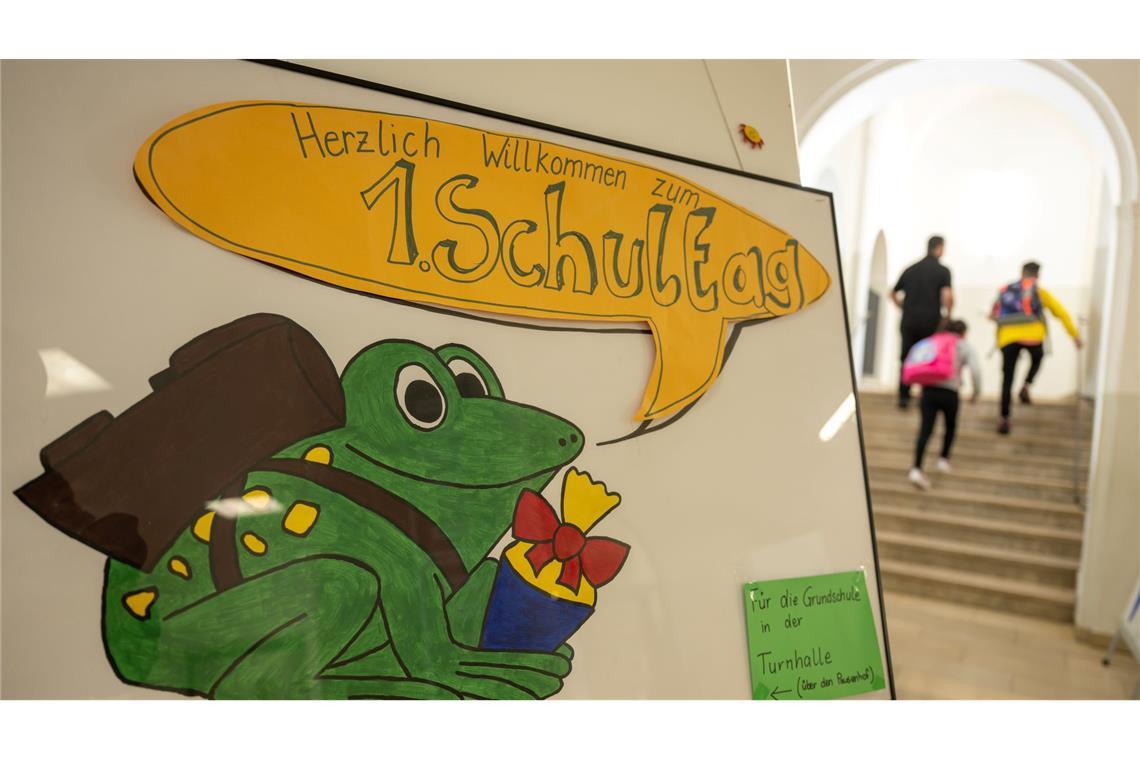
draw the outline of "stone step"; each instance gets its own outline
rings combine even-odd
[[[1036,399],[1032,404],[1022,404],[1015,398],[1015,402],[1022,406],[1034,410],[1034,414],[1044,415],[1054,411],[1071,410],[1078,404],[1072,396],[1065,399]],[[868,389],[860,391],[860,398],[869,403],[877,403],[885,407],[894,407],[897,398],[895,388],[891,386],[889,390],[876,390]],[[985,393],[979,403],[989,401],[997,403],[1000,389],[991,389],[992,393]],[[1094,405],[1092,399],[1082,399],[1080,403],[1081,409],[1086,410],[1092,409]],[[912,401],[921,391],[921,387],[917,385],[911,385],[911,395]],[[1015,386],[1015,397],[1018,390]],[[969,392],[969,383],[966,390]]]
[[[1020,435],[1015,431],[1011,436],[1000,436],[994,431],[959,430],[955,437],[955,450],[962,449],[1012,455],[1043,455],[1072,461],[1075,454],[1078,460],[1089,461],[1090,449],[1088,442],[1074,442],[1069,439],[1044,438]],[[864,424],[864,438],[868,448],[877,448],[880,444],[900,439],[913,444],[918,432],[918,423],[911,426],[899,426],[893,429]],[[940,427],[935,430],[932,440],[940,440],[942,432]]]
[[[1072,428],[1057,431],[1049,430],[1044,431],[1029,429],[1015,418],[1012,422],[1010,435],[998,435],[996,417],[980,421],[963,421],[960,416],[955,436],[965,436],[1009,442],[1028,441],[1049,444],[1055,448],[1061,448],[1071,452],[1074,448],[1088,450],[1091,444],[1091,430],[1075,433]],[[864,431],[906,435],[912,438],[916,436],[920,427],[920,417],[915,416],[884,421],[868,416],[863,418]],[[940,438],[944,430],[942,417],[937,420],[932,436]]]
[[[1031,438],[1078,440],[1088,441],[1092,439],[1092,419],[1083,419],[1078,424],[1071,419],[1066,422],[1044,423],[1018,416],[1015,410],[1011,419],[1013,435],[1033,436]],[[918,430],[920,417],[918,410],[906,411],[863,411],[863,425],[881,430]],[[971,408],[958,411],[958,432],[974,431],[980,433],[994,433],[998,428],[998,409],[981,410]],[[942,430],[943,418],[939,415],[935,430]]]
[[[1078,560],[980,545],[916,535],[879,530],[876,538],[880,558],[931,567],[940,567],[1071,590],[1075,587]]]
[[[1021,521],[1003,520],[890,504],[883,498],[876,498],[873,493],[874,514],[876,530],[922,536],[992,547],[1005,548],[1012,551],[1038,553],[1051,556],[1075,559],[1079,558],[1081,545],[1081,530],[1049,526],[1032,525]]]
[[[926,597],[967,604],[1063,622],[1072,622],[1075,599],[1074,591],[1004,578],[995,578],[979,573],[893,560],[881,559],[879,563],[880,575],[887,590],[921,595]]]
[[[1078,497],[1083,497],[1083,485],[1079,480],[1075,490],[1073,481],[1019,474],[1000,474],[982,471],[954,462],[953,472],[946,474],[938,472],[934,465],[937,459],[937,451],[928,451],[923,469],[934,486],[933,493],[946,489],[984,496],[1001,496],[1078,506]],[[876,455],[869,457],[869,472],[873,484],[900,484],[907,482],[906,477],[913,463],[910,456],[887,457]]]
[[[1079,416],[1082,423],[1091,423],[1094,410],[1091,403],[1085,403],[1079,408],[1070,403],[1022,403],[1015,398],[1011,405],[1012,417],[1020,417],[1034,423],[1067,425],[1072,423]],[[998,414],[1002,402],[996,397],[983,397],[971,403],[969,391],[960,394],[962,415],[989,416]],[[872,414],[903,416],[903,410],[898,408],[898,404],[894,397],[884,398],[872,394],[860,393],[860,408]],[[911,403],[906,409],[907,414],[917,414],[922,394],[917,391],[911,394]]]
[[[1055,479],[1071,479],[1074,462],[1074,456],[1056,456],[1045,454],[1010,454],[955,446],[952,456],[956,467],[969,468],[1000,475],[1004,474],[1030,476],[1048,473]],[[900,457],[909,462],[913,454],[915,435],[906,436],[876,437],[867,436],[867,451],[869,463],[877,457]],[[1088,457],[1080,457],[1075,464],[1082,485],[1087,478]],[[929,451],[936,455],[940,442],[935,437]]]
[[[1046,416],[1040,416],[1033,413],[1030,407],[1014,406],[1011,411],[1011,419],[1029,429],[1070,433],[1074,430],[1091,431],[1094,419],[1090,411],[1082,410],[1078,419],[1076,410],[1071,410],[1066,414],[1059,413]],[[999,404],[982,401],[972,404],[964,399],[959,406],[959,425],[988,425],[992,420],[995,424],[1000,415]],[[869,419],[879,419],[885,421],[903,421],[911,419],[917,420],[921,416],[919,404],[915,400],[907,410],[902,410],[895,407],[861,404],[860,411]]]
[[[1012,436],[996,434],[997,404],[992,400],[962,406],[953,456],[954,472],[944,476],[934,470],[943,427],[939,419],[927,454],[933,490],[922,492],[906,481],[919,422],[916,403],[907,412],[897,410],[893,393],[862,393],[860,402],[881,572],[885,589],[1061,621],[1072,621],[1075,583],[1085,514],[1074,499],[1074,472],[1080,496],[1087,483],[1093,411],[1091,404],[1053,403],[1014,406]]]
[[[1071,503],[1060,503],[1006,496],[986,495],[955,490],[934,488],[928,492],[920,490],[910,483],[901,480],[892,482],[871,481],[872,503],[909,508],[928,513],[968,516],[1033,526],[1058,528],[1080,532],[1083,526],[1085,515],[1083,510]]]
[[[1015,409],[1035,418],[1042,419],[1069,419],[1074,414],[1076,406],[1073,401],[1059,401],[1041,400],[1029,405],[1022,404],[1015,397],[1014,404]],[[895,393],[888,393],[872,391],[860,391],[859,398],[861,407],[876,410],[897,410]],[[1080,403],[1080,414],[1091,419],[1094,409],[1094,404],[1086,399]],[[977,403],[977,407],[998,406],[999,399],[995,396],[983,396]],[[919,391],[916,386],[912,391],[911,408],[917,401]]]
[[[1090,435],[1093,427],[1093,420],[1091,416],[1082,414],[1080,420],[1075,420],[1072,416],[1042,419],[1023,414],[1020,409],[1015,408],[1010,416],[1015,429],[1031,431],[1041,435],[1070,436],[1075,432],[1085,436]],[[964,404],[960,408],[958,420],[960,428],[976,428],[988,430],[995,426],[1000,416],[998,407]],[[913,407],[905,411],[896,409],[880,409],[860,407],[860,412],[865,420],[881,421],[886,424],[895,423],[912,424],[917,425],[921,415],[917,407]]]

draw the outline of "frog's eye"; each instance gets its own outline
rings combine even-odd
[[[412,425],[425,430],[435,429],[443,420],[446,410],[445,397],[429,372],[420,364],[409,364],[400,369],[397,376],[395,393],[397,404],[405,417]]]
[[[481,397],[489,395],[486,383],[476,368],[468,360],[461,358],[454,358],[447,362],[447,366],[454,376],[457,388],[462,397]]]

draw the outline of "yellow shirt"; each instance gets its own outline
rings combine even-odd
[[[1041,321],[1002,325],[998,327],[997,339],[999,348],[1015,343],[1040,344],[1044,342],[1048,330],[1043,317]],[[1051,294],[1039,285],[1037,291],[1043,307],[1060,320],[1071,337],[1076,339],[1079,333],[1068,312]]]

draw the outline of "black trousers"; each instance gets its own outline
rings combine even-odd
[[[910,397],[910,385],[902,383],[902,364],[910,350],[917,342],[934,334],[936,326],[928,327],[901,327],[901,345],[899,379],[899,401],[906,402]]]
[[[926,447],[933,431],[937,415],[940,411],[944,418],[944,434],[941,454],[942,458],[949,458],[956,430],[956,424],[959,408],[959,391],[937,387],[924,387],[920,403],[921,421],[919,433],[916,443],[914,467],[921,469]]]
[[[1039,344],[1012,343],[1002,348],[1003,366],[1002,392],[1001,399],[1001,417],[1006,418],[1010,417],[1012,388],[1017,361],[1023,349],[1028,352],[1031,360],[1030,368],[1025,380],[1025,384],[1031,384],[1039,371],[1044,353],[1043,346]]]

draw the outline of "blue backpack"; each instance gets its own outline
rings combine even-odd
[[[1036,281],[1031,279],[1026,279],[1013,282],[1002,288],[993,307],[993,316],[999,325],[1012,324],[1021,324],[1043,321],[1043,308]]]

